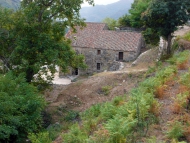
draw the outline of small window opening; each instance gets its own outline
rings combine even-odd
[[[100,63],[97,63],[97,70],[100,70]]]
[[[101,50],[97,50],[97,54],[100,55],[101,54]]]
[[[123,52],[119,52],[119,60],[123,60]]]

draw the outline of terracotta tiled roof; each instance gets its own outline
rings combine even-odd
[[[85,23],[88,25],[83,29],[79,29],[81,28],[77,27],[77,33],[71,33],[71,31],[68,32],[66,36],[66,37],[71,39],[72,41],[72,46],[77,47],[93,48],[98,49],[106,49],[128,51],[136,51],[138,47],[141,38],[141,34],[136,32],[116,31],[114,31],[106,30],[106,24],[102,23]]]

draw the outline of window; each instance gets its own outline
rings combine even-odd
[[[100,55],[101,54],[101,50],[97,50],[97,55]]]
[[[119,60],[123,60],[123,52],[119,52]]]
[[[100,70],[100,63],[97,63],[97,70]]]

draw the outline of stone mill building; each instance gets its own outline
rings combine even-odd
[[[143,42],[141,33],[137,32],[131,32],[123,30],[117,30],[113,31],[109,30],[108,29],[107,25],[104,23],[86,23],[86,27],[82,28],[76,27],[77,32],[76,33],[72,33],[72,29],[71,31],[70,29],[66,35],[67,38],[71,39],[72,43],[72,46],[77,53],[78,54],[83,54],[85,57],[85,63],[86,63],[88,67],[87,69],[82,71],[77,69],[74,73],[75,74],[92,74],[96,72],[111,71],[115,71],[119,69],[121,62],[125,62],[132,61],[136,59],[140,53],[141,47],[143,46]]]

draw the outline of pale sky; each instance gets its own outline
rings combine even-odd
[[[95,5],[105,5],[113,3],[118,1],[120,0],[94,0]],[[89,6],[88,3],[86,3],[82,5],[82,7],[87,6]]]

